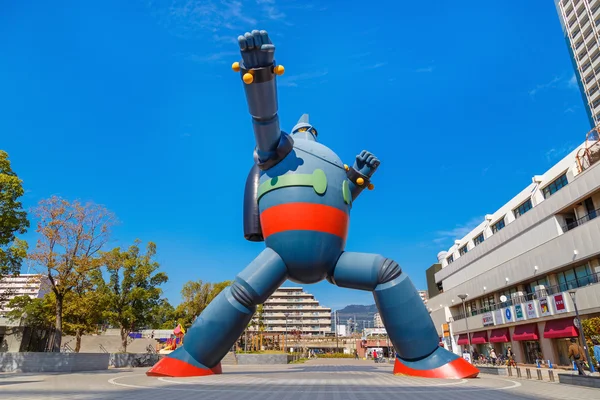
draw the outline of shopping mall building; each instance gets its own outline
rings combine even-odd
[[[600,316],[600,217],[600,181],[600,144],[594,135],[587,135],[589,139],[542,175],[532,177],[531,184],[495,212],[486,216],[480,224],[467,235],[457,240],[451,248],[438,254],[438,263],[433,266],[435,274],[430,271],[436,295],[429,300],[427,306],[445,344],[458,354],[468,346],[468,331],[474,348],[479,354],[488,354],[493,347],[498,355],[511,346],[519,363],[535,364],[537,359],[550,360],[553,364],[568,365],[567,350],[569,338],[577,337],[579,323],[575,318],[575,308],[570,292],[574,292],[576,304],[582,319]],[[444,325],[450,329],[444,335]]]

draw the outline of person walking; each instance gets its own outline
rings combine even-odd
[[[354,351],[354,359],[358,360],[359,359],[358,354],[356,348]]]
[[[571,344],[568,349],[568,357],[574,361],[576,365],[579,375],[586,375],[584,371],[584,365],[587,361],[584,350],[582,348],[577,342],[577,338],[570,338]]]
[[[516,368],[516,363],[514,357],[515,357],[514,352],[513,352],[511,347],[509,345],[506,352],[507,364],[511,366],[515,366]]]
[[[492,348],[490,352],[490,357],[493,365],[496,365],[497,360],[497,356],[495,350]]]

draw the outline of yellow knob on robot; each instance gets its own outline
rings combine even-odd
[[[347,172],[349,170],[349,166],[346,164],[344,164],[344,168]]]
[[[368,186],[369,191],[370,190],[373,190],[374,188],[374,186],[371,182]]]
[[[239,72],[240,70],[240,63],[238,62],[234,62],[232,65],[232,70],[235,72]]]
[[[244,83],[249,84],[251,84],[253,82],[254,78],[252,74],[250,73],[245,73],[242,78],[243,78]]]
[[[364,184],[364,179],[360,177],[358,179],[357,177],[356,183],[360,186]]]
[[[282,65],[278,65],[274,67],[273,71],[276,75],[280,76],[284,74],[285,70],[284,66]]]

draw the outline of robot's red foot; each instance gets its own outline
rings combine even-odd
[[[152,368],[145,373],[149,376],[174,377],[183,377],[202,376],[218,374],[222,374],[221,363],[212,368],[200,368],[175,358],[168,357],[164,357],[156,364]]]
[[[442,363],[439,362],[441,357],[435,357],[437,360],[432,359],[431,356],[420,361],[404,361],[397,357],[395,363],[393,373],[396,375],[401,375],[428,378],[452,379],[475,378],[479,374],[479,370],[469,362],[462,358],[452,354],[452,359]]]

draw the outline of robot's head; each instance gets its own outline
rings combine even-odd
[[[309,118],[308,114],[303,114],[300,118],[298,122],[292,130],[291,134],[294,139],[303,139],[308,140],[317,141],[318,134],[316,129],[309,123]]]

